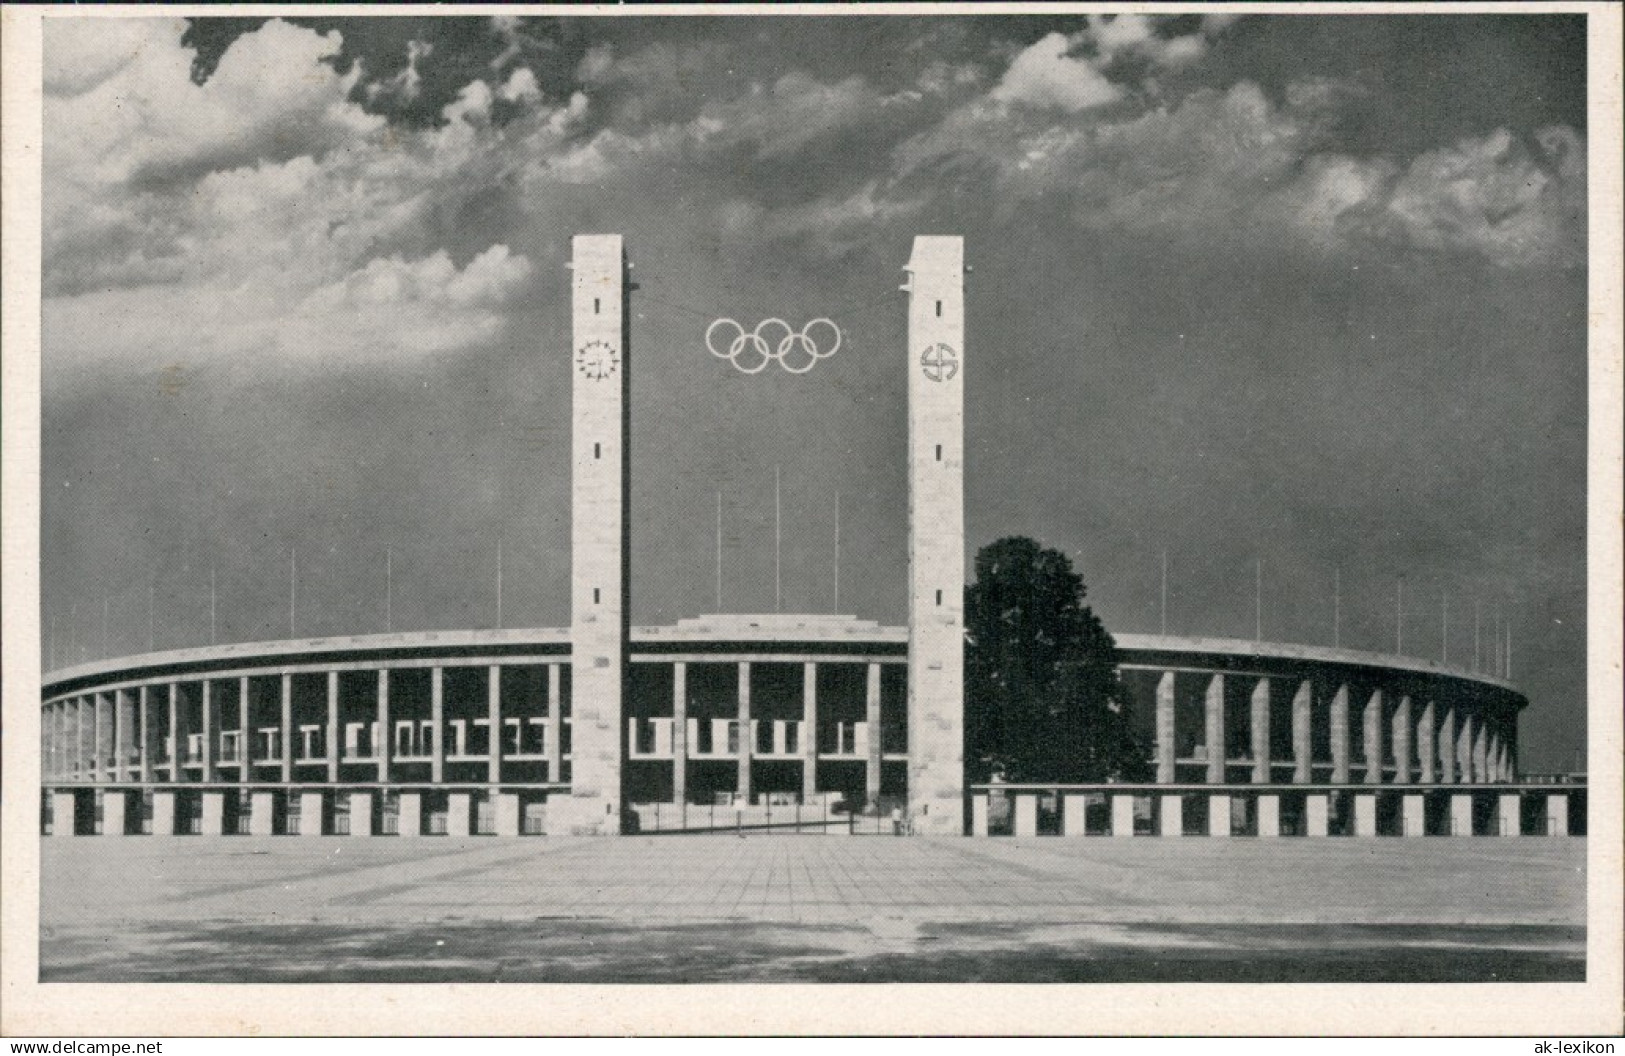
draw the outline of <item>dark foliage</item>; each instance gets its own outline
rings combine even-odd
[[[967,588],[966,757],[969,780],[983,782],[997,769],[1013,782],[1089,782],[1146,779],[1148,767],[1146,747],[1131,726],[1128,697],[1118,675],[1118,656],[1114,640],[1091,609],[1083,604],[1086,588],[1066,556],[1026,538],[1012,537],[989,544],[976,555],[975,582]]]

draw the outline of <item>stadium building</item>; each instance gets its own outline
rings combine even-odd
[[[834,834],[901,831],[937,835],[1534,835],[1584,831],[1584,788],[1517,781],[1517,723],[1526,698],[1501,679],[1415,658],[1267,642],[1119,635],[1123,674],[1154,749],[1154,781],[1140,785],[967,785],[964,766],[963,249],[959,237],[917,237],[908,277],[908,625],[896,628],[841,615],[710,615],[659,627],[631,627],[628,265],[620,236],[588,235],[573,239],[571,626],[566,628],[424,632],[233,644],[101,660],[47,673],[42,690],[42,829],[53,836],[226,834],[375,836],[595,834],[760,829]]]

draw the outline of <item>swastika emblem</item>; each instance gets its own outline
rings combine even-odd
[[[956,351],[951,346],[944,343],[937,343],[926,349],[921,358],[921,364],[924,375],[930,380],[937,382],[947,381],[955,377],[959,369]]]

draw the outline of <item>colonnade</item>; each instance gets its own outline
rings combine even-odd
[[[1155,779],[1158,784],[1176,784],[1178,766],[1200,766],[1206,784],[1224,784],[1231,776],[1227,768],[1245,766],[1251,783],[1273,783],[1277,766],[1290,765],[1291,784],[1480,784],[1503,783],[1515,779],[1515,760],[1511,732],[1478,709],[1461,703],[1441,705],[1432,699],[1417,700],[1407,693],[1375,688],[1357,698],[1351,683],[1337,683],[1328,702],[1329,758],[1315,759],[1312,718],[1317,684],[1309,679],[1277,679],[1267,676],[1208,675],[1203,700],[1203,740],[1191,756],[1177,757],[1175,671],[1162,671],[1155,694]],[[1226,750],[1226,679],[1247,678],[1252,684],[1249,703],[1250,753],[1233,759]],[[1292,757],[1279,763],[1272,757],[1271,717],[1276,682],[1294,686],[1290,705]],[[1351,731],[1357,707],[1362,758],[1351,757]]]
[[[387,667],[269,672],[136,683],[69,695],[46,702],[42,712],[42,770],[49,783],[190,783],[340,780],[341,767],[364,767],[382,784],[403,776],[396,769],[409,763],[427,767],[429,782],[443,782],[448,762],[484,764],[488,782],[501,782],[504,760],[546,764],[547,781],[563,782],[569,718],[561,687],[561,662],[546,663],[546,709],[502,707],[502,664],[486,664],[485,714],[471,719],[446,719],[445,673],[456,665],[429,666],[430,705],[428,719],[391,717],[391,675],[408,668]],[[374,674],[377,683],[369,717],[341,722],[340,674],[357,671]],[[326,690],[322,720],[295,724],[293,677],[320,674]],[[252,720],[252,684],[273,680],[278,684],[276,722],[256,725]],[[235,684],[234,700],[226,704],[222,684]],[[476,752],[472,742],[483,739],[484,747]]]
[[[633,760],[671,760],[673,803],[684,803],[688,798],[690,761],[734,759],[736,767],[736,795],[749,804],[756,793],[751,767],[756,760],[801,763],[801,799],[810,803],[821,791],[817,775],[818,760],[860,762],[864,765],[864,801],[874,803],[882,792],[882,761],[889,756],[898,761],[906,760],[906,744],[893,745],[889,753],[882,734],[882,660],[860,660],[864,670],[863,720],[830,723],[821,717],[818,684],[819,661],[800,660],[802,690],[800,719],[767,720],[754,718],[751,685],[752,660],[730,661],[737,665],[737,705],[733,718],[701,720],[690,717],[689,660],[673,660],[671,716],[634,716],[628,718],[628,757]],[[841,659],[830,662],[851,665],[853,660]],[[698,657],[693,662],[715,663]],[[708,720],[713,729],[701,726]]]

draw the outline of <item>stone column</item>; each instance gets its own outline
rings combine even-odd
[[[286,784],[292,781],[295,748],[293,738],[291,675],[284,672],[280,679],[280,747],[281,781]]]
[[[178,784],[186,778],[183,764],[186,753],[187,728],[185,710],[180,683],[172,681],[169,685],[168,704],[168,723],[170,747],[170,780]]]
[[[112,701],[114,725],[112,777],[116,782],[127,779],[133,727],[132,703],[129,689],[121,689],[114,692]]]
[[[1469,714],[1461,717],[1456,745],[1456,765],[1460,783],[1472,783],[1474,779],[1472,764],[1472,749],[1474,734],[1475,717]]]
[[[1411,715],[1412,709],[1411,700],[1408,695],[1402,695],[1391,720],[1391,736],[1395,765],[1394,784],[1410,784],[1412,779]]]
[[[1156,692],[1155,730],[1156,746],[1156,781],[1160,784],[1174,784],[1176,771],[1176,737],[1175,674],[1171,671],[1164,671],[1160,677]]]
[[[487,716],[489,727],[488,764],[488,782],[495,785],[501,782],[501,705],[500,701],[501,681],[501,665],[490,665],[488,672],[488,701]]]
[[[1260,678],[1255,685],[1250,702],[1251,745],[1253,760],[1252,783],[1267,783],[1271,780],[1270,679]]]
[[[431,669],[431,782],[439,786],[444,780],[444,740],[443,736],[444,716],[444,672],[442,667],[437,665]]]
[[[99,783],[104,779],[108,756],[107,745],[111,732],[111,726],[107,694],[98,693],[90,697],[93,717],[93,731],[89,771],[89,778],[92,782]]]
[[[1225,781],[1225,750],[1224,677],[1221,673],[1211,677],[1205,696],[1204,712],[1207,759],[1205,781],[1210,784],[1219,784]]]
[[[202,728],[202,781],[213,782],[218,780],[216,740],[220,726],[218,702],[212,691],[212,681],[203,678],[200,689],[201,701],[200,709]],[[207,818],[205,818],[205,832],[207,832]]]
[[[1310,784],[1312,779],[1312,758],[1313,746],[1311,716],[1313,689],[1310,680],[1302,680],[1299,685],[1292,703],[1292,730],[1294,761],[1293,784]]]
[[[61,771],[60,762],[61,730],[58,704],[52,703],[45,706],[42,710],[42,727],[46,740],[46,752],[44,762],[44,776],[48,779],[59,779]]]
[[[389,670],[381,667],[376,674],[378,679],[376,713],[377,733],[374,750],[377,761],[377,779],[382,785],[390,782],[393,745],[389,691]],[[501,731],[493,728],[491,736],[499,740]]]
[[[338,671],[328,671],[326,682],[327,721],[326,728],[326,741],[327,779],[330,784],[337,784],[339,780],[339,768],[341,744],[340,738],[338,677]]]
[[[742,801],[748,805],[752,797],[751,778],[751,761],[754,747],[751,724],[750,665],[748,661],[738,663],[738,704],[736,718],[739,730],[739,737],[737,761],[737,788]]]
[[[1434,784],[1437,779],[1437,750],[1435,736],[1435,708],[1433,700],[1429,700],[1424,706],[1416,727],[1417,741],[1417,752],[1420,764],[1420,781],[1424,784]]]
[[[1257,836],[1271,838],[1280,836],[1280,795],[1266,794],[1258,797],[1257,806]]]
[[[1420,837],[1425,835],[1425,803],[1423,794],[1408,793],[1402,797],[1402,834],[1406,837]]]
[[[865,787],[867,803],[872,806],[878,803],[881,785],[882,740],[881,735],[881,672],[879,663],[870,663],[867,672],[866,705],[866,719],[868,735]],[[918,731],[911,731],[911,736],[919,736]]]
[[[1439,781],[1444,784],[1456,783],[1455,755],[1456,749],[1455,745],[1456,733],[1454,708],[1447,708],[1439,729],[1438,741]]]
[[[1021,837],[1037,836],[1036,824],[1038,796],[1031,794],[1015,794],[1014,799],[1014,835]]]
[[[241,676],[239,680],[238,693],[238,773],[240,782],[246,783],[252,778],[252,763],[253,757],[252,732],[250,724],[250,682],[248,676]]]
[[[1340,785],[1349,783],[1350,774],[1349,690],[1347,684],[1338,686],[1330,705],[1330,745],[1332,761],[1331,783]]]
[[[143,684],[139,689],[137,705],[139,757],[139,780],[145,784],[153,781],[153,744],[155,732],[152,711],[151,687]]]
[[[687,662],[677,661],[673,663],[673,728],[672,733],[673,755],[673,802],[681,808],[686,805],[688,739],[687,734]]]
[[[1229,837],[1232,833],[1232,797],[1227,794],[1209,794],[1208,799],[1208,836],[1213,837]]]
[[[548,664],[548,704],[549,734],[546,749],[549,769],[548,774],[549,782],[562,782],[563,739],[564,725],[562,710],[561,665],[557,663]]]
[[[1181,793],[1158,795],[1158,835],[1164,837],[1177,837],[1183,835],[1183,813],[1184,797]]]
[[[1489,779],[1487,761],[1487,748],[1488,734],[1486,725],[1481,718],[1477,724],[1477,729],[1473,744],[1472,765],[1473,780],[1477,783],[1487,783]]]
[[[1110,795],[1111,813],[1111,836],[1116,837],[1132,837],[1134,833],[1134,805],[1133,796],[1128,794],[1115,793]]]
[[[805,662],[804,667],[803,690],[803,727],[799,746],[802,757],[802,803],[812,803],[817,795],[817,730],[818,712],[817,689],[817,662]]]
[[[1378,784],[1382,782],[1382,765],[1383,761],[1382,730],[1383,692],[1379,689],[1373,692],[1366,705],[1363,712],[1364,755],[1365,769],[1364,779],[1366,784]]]

